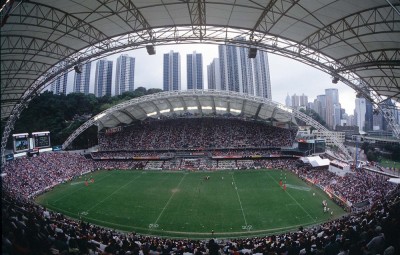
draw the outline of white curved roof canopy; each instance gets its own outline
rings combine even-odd
[[[136,120],[143,120],[149,117],[170,116],[174,114],[180,115],[183,113],[189,113],[201,115],[205,115],[214,114],[221,115],[229,113],[235,116],[240,115],[247,118],[257,119],[261,121],[273,121],[287,123],[297,126],[297,123],[292,113],[292,109],[287,108],[282,105],[269,100],[248,95],[231,92],[215,91],[211,90],[207,91],[192,91],[176,91],[159,93],[130,100],[113,107],[94,117],[99,129],[113,127],[123,124],[129,124]]]
[[[81,1],[35,0],[29,1],[7,0],[1,9],[1,120],[8,120],[2,139],[2,147],[4,147],[11,129],[20,113],[34,96],[50,81],[68,69],[72,69],[76,64],[83,63],[120,51],[142,47],[149,44],[204,43],[239,43],[233,39],[239,35],[247,38],[240,43],[298,60],[330,74],[370,98],[376,104],[383,100],[381,97],[390,97],[400,102],[400,2],[393,0],[319,0],[250,0],[246,1],[226,0],[93,0]],[[372,90],[370,95],[359,88],[364,86]],[[63,61],[64,66],[54,66]]]
[[[351,157],[344,145],[337,140],[326,128],[310,117],[295,109],[290,108],[266,98],[240,93],[228,91],[208,90],[189,90],[185,91],[175,91],[161,92],[132,99],[114,106],[98,114],[87,121],[71,134],[64,143],[62,147],[66,149],[73,141],[77,137],[88,128],[93,125],[97,125],[99,129],[115,127],[119,125],[129,124],[136,120],[143,120],[149,117],[159,118],[161,115],[168,116],[175,115],[184,117],[186,113],[196,114],[200,116],[213,114],[222,115],[229,113],[233,115],[254,120],[269,122],[273,124],[276,122],[288,124],[287,127],[297,126],[297,118],[312,126],[318,130],[326,133],[338,148],[350,159]]]

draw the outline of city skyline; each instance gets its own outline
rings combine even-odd
[[[53,91],[54,94],[65,94],[67,90],[68,80],[68,73],[64,72],[63,74],[58,77],[49,84],[50,90]],[[58,65],[63,65],[64,63],[62,62]]]
[[[164,55],[163,62],[163,91],[181,90],[181,79],[182,81],[181,72],[181,61],[180,54],[179,52],[175,52],[171,50],[169,53],[165,53]]]
[[[74,83],[73,92],[88,94],[89,93],[90,83],[91,73],[91,69],[92,63],[90,62],[81,66],[80,72],[81,73],[75,72],[74,79]]]
[[[187,62],[187,88],[190,89],[203,89],[204,87],[203,63],[202,54],[195,51],[191,54],[187,54],[186,56]]]
[[[112,92],[112,82],[113,61],[111,61],[106,59],[102,59],[96,62],[96,68],[94,93],[96,97],[101,97],[106,95],[111,96]]]
[[[240,47],[233,45],[218,45],[218,60],[214,59],[207,67],[208,81],[215,83],[213,84],[207,84],[213,88],[220,88],[221,90],[234,91],[271,99],[271,84],[269,71],[268,54],[261,51],[252,58],[248,57],[249,53],[249,49],[244,47]],[[219,68],[215,67],[218,63]],[[238,40],[242,40],[240,37]]]
[[[130,56],[127,54],[122,54],[117,58],[116,67],[115,89],[115,95],[120,95],[125,92],[134,90],[134,86],[135,66],[135,58]]]
[[[332,85],[331,76],[319,70],[294,60],[269,53],[268,53],[272,95],[272,100],[279,103],[284,104],[287,93],[300,95],[304,93],[310,98],[314,98],[323,92],[325,88],[333,87],[338,88],[340,95],[340,102],[347,113],[353,113],[355,106],[355,91],[351,88],[341,82]],[[181,55],[191,54],[194,51],[203,54],[203,73],[207,74],[207,67],[214,59],[218,57],[218,45],[185,44],[183,45],[156,46],[157,54],[148,56],[146,49],[140,49],[123,52],[136,58],[135,83],[135,87],[155,88],[162,89],[163,55],[171,50],[179,51]],[[73,90],[74,71],[70,71],[68,79],[67,93],[71,93]],[[182,90],[187,89],[186,80],[186,72],[182,72],[182,80],[185,81],[182,85]],[[108,56],[107,59],[115,61],[122,53]],[[94,81],[93,77],[91,81],[89,93],[94,93]],[[92,77],[94,76],[94,66],[97,61],[93,61],[92,68]],[[112,85],[113,86],[112,95],[114,95],[115,81],[114,75]],[[182,61],[182,69],[186,70],[186,61]],[[208,89],[208,81],[204,77],[205,88]]]

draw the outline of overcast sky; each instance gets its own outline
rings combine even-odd
[[[352,114],[355,106],[355,93],[353,89],[342,83],[332,84],[330,75],[299,62],[273,54],[269,54],[269,65],[272,88],[272,100],[284,104],[287,94],[291,95],[295,94],[299,95],[304,94],[308,96],[308,100],[312,102],[318,95],[325,94],[325,89],[330,88],[337,88],[339,92],[339,101],[348,114]],[[181,53],[181,59],[182,89],[186,90],[186,55],[195,52],[203,54],[203,78],[205,82],[205,88],[207,88],[207,66],[211,63],[212,59],[218,57],[218,45],[188,44],[181,45],[156,46],[156,55],[148,55],[145,49],[130,51],[123,53],[135,57],[135,88],[142,86],[148,88],[158,88],[162,89],[163,58],[163,54],[173,50]],[[106,58],[114,61],[113,68],[113,83],[112,92],[114,96],[116,60],[120,54],[115,55]],[[74,72],[70,72],[68,79],[67,93],[72,92],[72,88]],[[92,66],[90,93],[94,93],[94,83],[95,61]]]

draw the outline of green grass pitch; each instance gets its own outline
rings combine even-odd
[[[322,202],[325,198],[328,202],[328,206],[333,212],[333,217],[339,217],[346,213],[340,207],[335,204],[320,190],[310,186],[288,171],[276,170],[196,172],[120,171],[99,171],[86,176],[92,175],[95,181],[86,186],[84,182],[84,177],[59,185],[36,199],[38,203],[52,210],[60,212],[70,217],[80,219],[103,226],[124,231],[134,231],[144,234],[184,238],[233,237],[254,236],[275,233],[296,229],[300,226],[314,225],[329,220],[332,216],[328,213],[323,213]],[[286,192],[280,187],[279,182],[281,178],[285,181],[285,176],[287,184]],[[210,180],[204,180],[204,176],[210,176]]]

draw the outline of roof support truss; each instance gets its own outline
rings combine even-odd
[[[90,44],[107,39],[107,36],[99,30],[83,20],[79,19],[73,15],[53,7],[33,2],[23,2],[14,9],[11,15],[14,17],[18,17],[18,24],[30,26],[40,26],[47,27],[52,35],[56,31],[62,33],[56,37],[59,37],[66,35],[76,37]],[[51,38],[51,41],[56,41],[56,38]]]
[[[344,42],[348,39],[353,38],[358,38],[367,34],[374,34],[386,32],[400,32],[399,29],[400,18],[394,10],[386,5],[376,8],[353,14],[326,26],[320,29],[306,38],[300,43],[318,51],[326,47],[330,47],[339,42]]]
[[[191,21],[193,32],[196,36],[197,35],[201,42],[203,39],[203,37],[206,33],[206,15],[205,0],[197,0],[195,1],[187,1],[187,5]]]
[[[340,80],[360,93],[373,102],[376,108],[382,110],[382,106],[378,106],[378,102],[383,102],[383,91],[371,91],[371,95],[366,95],[359,85],[360,80],[370,88],[381,85],[388,89],[393,88],[399,88],[399,79],[395,76],[361,78],[356,72],[347,71],[338,73],[343,64],[306,45],[274,36],[268,35],[268,31],[255,32],[249,30],[225,27],[207,26],[207,33],[202,36],[202,43],[232,44],[243,46],[256,44],[259,49],[297,60],[330,74],[339,76]],[[154,29],[155,32],[142,33],[139,31],[100,41],[81,51],[71,54],[64,58],[65,67],[53,66],[35,81],[13,79],[11,86],[15,89],[26,89],[24,95],[18,94],[20,101],[14,108],[5,105],[2,109],[2,118],[9,116],[2,139],[3,150],[9,135],[9,130],[13,128],[16,116],[18,116],[24,107],[46,84],[73,67],[78,61],[82,63],[95,60],[102,57],[122,51],[140,48],[150,43],[169,44],[174,44],[178,41],[190,43],[198,43],[199,39],[190,26],[166,27]],[[260,22],[260,28],[268,23],[268,19],[277,20],[284,12],[289,10],[296,1],[282,0],[280,4],[285,3],[283,10],[281,5],[273,12],[265,15],[265,21]],[[389,66],[398,66],[399,54],[396,50],[393,54],[385,51],[387,58],[384,63]],[[233,38],[239,35],[249,38],[250,34],[254,34],[256,42],[248,40],[237,41]],[[356,65],[368,56],[361,53],[351,60]],[[400,138],[400,127],[393,122],[389,122],[396,136]],[[32,67],[26,67],[30,59],[26,59],[24,64],[20,64],[19,68],[26,70]],[[79,22],[70,28],[80,29]],[[311,45],[317,43],[310,38],[307,42]],[[267,25],[263,28],[271,29]],[[37,50],[43,49],[46,44]],[[385,58],[381,56],[378,60]],[[399,97],[394,98],[399,101]]]
[[[298,0],[271,0],[265,8],[251,31],[250,40],[256,42],[263,40],[266,35],[270,33],[271,30],[278,21],[295,5],[300,1]]]
[[[136,119],[133,115],[126,110],[124,109],[122,109],[119,111],[128,117],[133,121]]]
[[[129,0],[97,0],[106,8],[110,10],[110,14],[116,14],[123,22],[129,26],[132,31],[142,31],[138,35],[143,38],[149,38],[151,42],[155,37],[155,32],[151,27],[149,23],[144,17],[139,10],[133,3],[133,1]]]

